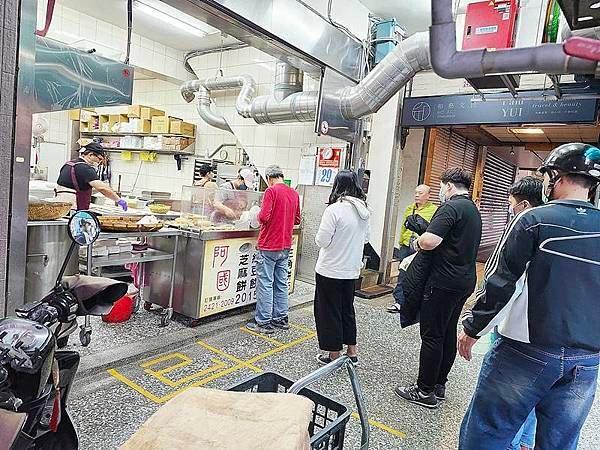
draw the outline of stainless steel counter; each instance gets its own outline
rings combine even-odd
[[[194,320],[224,311],[254,303],[256,299],[256,243],[258,236],[258,230],[229,231],[212,231],[194,232],[181,230],[176,249],[174,240],[166,239],[150,239],[150,247],[166,253],[177,253],[172,304],[174,311]],[[170,261],[154,261],[146,263],[147,299],[153,303],[166,307],[171,289],[172,265]],[[300,230],[296,229],[294,233],[294,247],[292,252],[290,268],[290,286],[293,290],[295,270],[295,262]]]
[[[58,273],[71,245],[71,241],[67,230],[68,220],[63,219],[48,221],[29,221],[27,228],[27,246],[25,292],[24,303],[39,300],[45,296],[54,286]],[[70,260],[64,275],[75,275],[78,271],[78,264],[76,253]]]

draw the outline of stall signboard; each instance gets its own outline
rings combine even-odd
[[[316,185],[321,186],[332,186],[335,178],[340,169],[341,157],[343,150],[342,148],[328,147],[324,147],[322,148],[318,148],[318,155],[316,179]]]
[[[257,243],[257,237],[248,237],[222,240],[206,241],[203,267],[201,300],[198,313],[199,318],[208,316],[250,304],[257,303],[257,261],[259,253],[256,247]],[[288,290],[292,292],[295,281],[296,257],[298,242],[298,235],[293,235],[292,248],[288,264]]]
[[[402,114],[402,125],[412,127],[423,127],[457,125],[531,124],[554,123],[586,123],[595,124],[597,116],[597,98],[589,91],[588,97],[570,98],[565,96],[559,100],[543,91],[521,91],[519,97],[514,98],[509,94],[486,94],[486,101],[482,101],[473,95],[453,95],[426,97],[405,98]]]

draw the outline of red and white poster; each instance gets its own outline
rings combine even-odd
[[[316,185],[323,186],[332,186],[335,178],[340,168],[343,149],[342,148],[328,147],[319,147],[318,151],[317,172]]]

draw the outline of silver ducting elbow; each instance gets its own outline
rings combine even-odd
[[[284,100],[278,101],[272,96],[263,96],[255,98],[252,104],[251,116],[257,124],[271,124],[293,122],[307,122],[315,120],[318,102],[318,92],[299,92],[287,96]]]
[[[247,118],[251,118],[251,112],[253,99],[256,97],[257,90],[255,81],[251,76],[247,75],[243,75],[239,77],[242,79],[242,86],[240,91],[236,100],[236,110],[242,117]]]
[[[197,100],[198,98],[197,108],[200,118],[209,125],[219,129],[233,133],[228,123],[224,117],[215,113],[211,109],[211,104],[209,92],[204,87],[200,87],[197,92]]]
[[[303,72],[300,70],[284,62],[278,62],[276,65],[276,69],[274,86],[273,95],[277,101],[281,101],[290,95],[303,91]]]
[[[191,103],[195,98],[195,94],[201,86],[200,80],[193,80],[185,82],[181,85],[180,90],[182,96],[187,103]]]
[[[427,33],[423,32],[413,35],[398,44],[392,52],[387,56],[356,86],[344,89],[341,93],[339,101],[341,114],[347,119],[355,119],[376,112],[412,78],[417,72],[430,68],[429,51],[429,38]]]

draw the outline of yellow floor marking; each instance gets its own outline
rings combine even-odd
[[[159,372],[155,372],[149,369],[146,369],[145,372],[167,385],[174,388],[178,387],[188,382],[196,379],[208,374],[227,367],[227,364],[217,359],[211,359],[213,365],[207,368],[182,378],[176,380],[172,380],[166,377],[163,373]]]
[[[246,363],[251,364],[257,362],[282,351],[293,347],[297,345],[315,337],[316,333],[313,332],[295,340],[287,343],[258,355],[246,361]]]
[[[137,384],[118,372],[116,369],[107,369],[109,374],[129,387],[155,403],[162,403],[161,398],[153,394],[147,390]]]
[[[239,328],[240,330],[247,333],[258,337],[264,340],[277,346],[286,345],[282,342],[277,340],[263,334],[250,330],[244,326],[243,326]]]
[[[369,419],[368,422],[370,425],[380,429],[400,438],[406,438],[406,433],[386,425],[380,422],[376,421],[372,419]],[[360,415],[356,412],[352,412],[351,416],[356,419],[360,419]]]
[[[308,333],[314,333],[315,331],[315,330],[300,324],[289,323],[289,326],[296,329],[307,332]]]
[[[292,325],[291,326],[298,329],[311,331],[308,334],[288,343],[282,343],[277,347],[265,352],[245,361],[208,344],[202,341],[195,342],[202,347],[237,364],[219,371],[203,379],[178,389],[161,397],[155,395],[120,373],[115,369],[109,369],[107,373],[150,400],[158,404],[162,404],[190,388],[202,386],[212,381],[216,380],[243,368],[247,368],[257,373],[261,373],[262,369],[254,365],[255,362],[260,361],[270,356],[300,344],[315,337],[316,333],[308,328]],[[189,357],[180,353],[171,353],[146,362],[141,365],[143,368],[148,367],[167,360],[179,357],[182,361],[174,365],[155,372],[161,376],[176,368],[173,366],[183,367],[183,362],[192,361]],[[163,377],[170,382],[174,382]]]
[[[216,354],[232,361],[236,363],[241,366],[246,367],[253,371],[260,374],[263,370],[257,367],[252,364],[254,361],[251,362],[242,360],[215,347],[211,346],[203,341],[199,340],[200,341],[195,342],[202,347]]]
[[[140,365],[143,369],[171,359],[178,358],[182,360],[182,362],[186,362],[188,363],[192,361],[189,357],[181,353],[175,352],[176,353],[171,353],[148,361]]]

